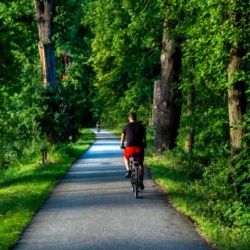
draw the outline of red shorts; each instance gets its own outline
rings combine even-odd
[[[123,153],[125,158],[128,159],[129,159],[129,158],[131,155],[132,154],[139,157],[139,161],[142,162],[143,162],[144,158],[144,149],[140,147],[133,146],[129,146],[125,148]]]

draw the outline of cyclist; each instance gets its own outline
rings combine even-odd
[[[101,122],[99,121],[97,121],[96,124],[97,130],[100,130],[101,126]]]
[[[145,127],[139,122],[137,122],[137,118],[136,113],[132,112],[130,112],[128,118],[129,122],[123,129],[121,137],[121,143],[120,147],[125,150],[124,151],[124,160],[127,172],[127,173],[124,178],[130,178],[131,174],[131,170],[129,167],[129,158],[131,154],[136,154],[139,158],[140,166],[139,164],[140,170],[140,187],[142,191],[144,188],[143,180],[144,178],[144,168],[143,164],[144,158],[144,148],[146,148],[146,138]],[[124,146],[125,138],[127,141],[127,143],[126,147]]]

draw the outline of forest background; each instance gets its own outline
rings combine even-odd
[[[139,118],[146,127],[149,145],[147,162],[162,185],[169,185],[170,175],[173,182],[183,182],[178,188],[179,196],[175,203],[198,223],[207,223],[202,232],[214,244],[225,249],[250,249],[250,206],[249,117],[249,101],[250,39],[250,4],[242,0],[213,0],[209,1],[179,0],[142,0],[135,2],[131,0],[101,0],[11,1],[3,0],[0,4],[0,45],[2,49],[0,60],[1,73],[0,80],[0,153],[1,179],[4,179],[10,169],[38,157],[42,148],[68,141],[76,141],[80,128],[99,120],[107,128],[121,128],[127,121],[127,116],[130,111],[136,111]],[[45,47],[49,45],[54,48],[56,82],[52,83],[41,78],[41,59],[38,48],[41,44]],[[53,34],[49,40],[41,41],[38,30],[39,17],[34,4],[54,6],[51,13]]]

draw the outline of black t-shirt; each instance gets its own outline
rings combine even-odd
[[[143,125],[137,122],[132,122],[128,124],[123,128],[123,132],[122,133],[126,135],[127,141],[127,146],[135,146],[144,147],[143,143],[143,139],[145,136],[145,129]]]

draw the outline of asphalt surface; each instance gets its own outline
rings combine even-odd
[[[141,191],[137,200],[133,195],[129,180],[124,178],[125,173],[122,152],[119,147],[120,143],[118,138],[106,131],[96,133],[96,140],[86,153],[81,156],[72,166],[68,172],[53,190],[43,206],[36,214],[13,249],[38,250],[97,250],[101,249],[110,250],[205,250],[213,249],[197,233],[194,226],[187,217],[176,211],[168,201],[161,189],[157,187],[146,170],[144,184],[146,189]]]

